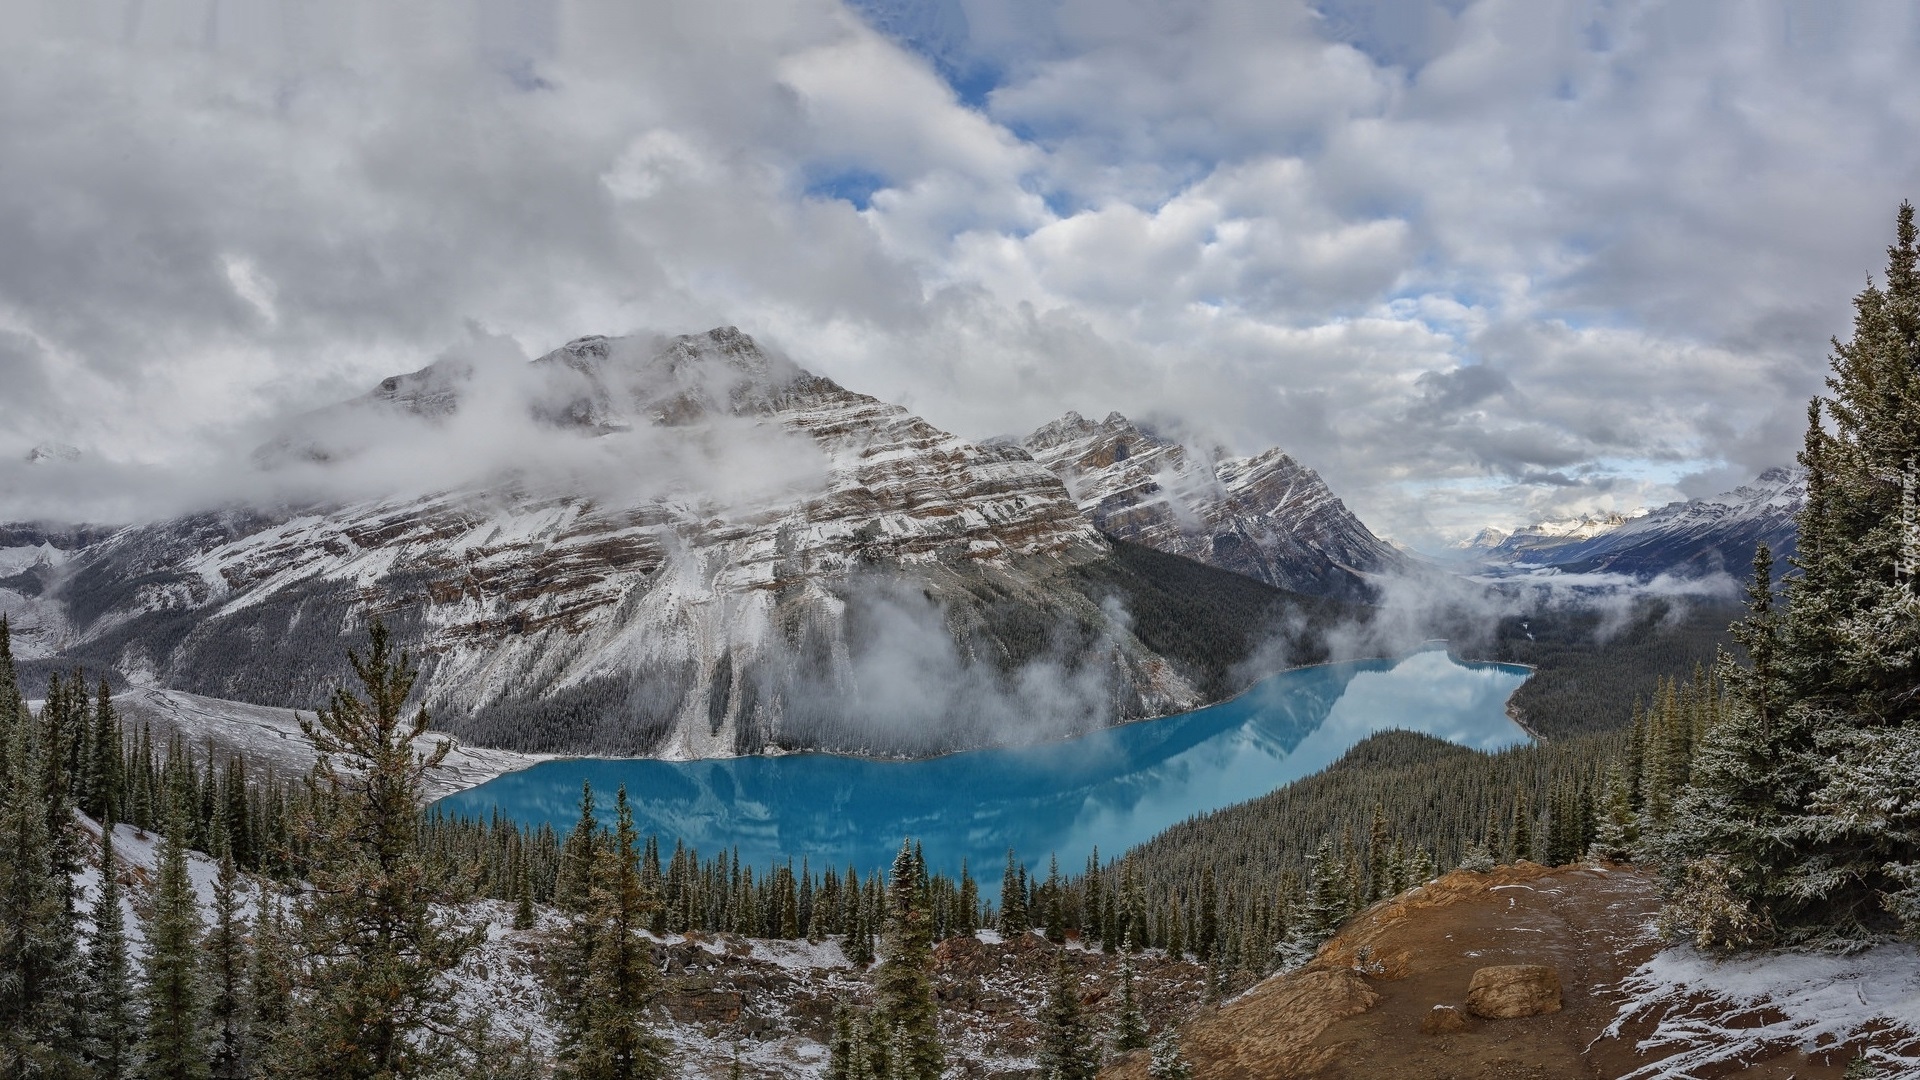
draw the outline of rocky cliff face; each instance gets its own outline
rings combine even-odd
[[[74,554],[49,586],[70,624],[60,660],[112,666],[150,683],[265,705],[312,707],[344,672],[340,651],[379,613],[423,662],[422,696],[460,735],[518,749],[706,756],[806,748],[918,753],[1055,735],[1191,707],[1224,688],[1228,658],[1171,659],[1142,642],[1154,632],[1126,609],[1139,572],[1102,571],[1115,552],[1055,475],[1017,446],[971,444],[895,407],[808,373],[730,328],[668,340],[581,338],[502,379],[453,363],[386,380],[372,394],[312,416],[258,456],[269,467],[326,474],[378,464],[447,468],[449,455],[495,453],[511,442],[513,468],[415,494],[261,510],[226,510],[128,530]],[[1295,545],[1329,568],[1366,564],[1372,541],[1311,476],[1281,454],[1219,464],[1218,490],[1258,503],[1268,516],[1207,533],[1213,560],[1296,582],[1308,577],[1276,554],[1296,550],[1267,536],[1281,520],[1317,523]],[[1143,511],[1138,531],[1173,545]],[[1268,591],[1248,602],[1263,611],[1285,600]],[[1236,537],[1258,552],[1231,556]]]
[[[1368,575],[1404,570],[1405,558],[1371,532],[1333,494],[1316,473],[1276,448],[1246,459],[1202,452],[1139,426],[1116,412],[1098,423],[1072,412],[1030,434],[1021,444],[1065,483],[1078,505],[1103,532],[1299,592],[1351,596],[1366,595]]]

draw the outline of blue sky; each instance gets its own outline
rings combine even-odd
[[[209,476],[282,418],[480,341],[535,355],[582,333],[740,324],[810,367],[972,437],[1026,431],[1065,411],[1122,411],[1245,453],[1277,444],[1316,467],[1376,530],[1416,544],[1578,511],[1620,509],[1728,488],[1791,456],[1832,335],[1846,332],[1850,297],[1880,265],[1895,209],[1920,178],[1920,19],[1909,4],[1590,0],[1219,0],[728,0],[620,5],[548,0],[347,1],[321,9],[211,0],[103,4],[0,0],[0,153],[10,165],[0,204],[0,514],[123,517],[177,508],[180,475]],[[85,448],[90,479],[51,505],[16,462],[46,440]]]

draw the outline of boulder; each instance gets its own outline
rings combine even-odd
[[[1435,1005],[1423,1019],[1421,1025],[1421,1033],[1429,1035],[1449,1034],[1467,1031],[1471,1026],[1471,1022],[1465,1012],[1457,1006],[1449,1005]]]
[[[1489,1019],[1507,1019],[1555,1013],[1562,1009],[1561,986],[1556,969],[1545,965],[1505,965],[1479,968],[1472,977],[1467,997],[1467,1008],[1473,1015]]]

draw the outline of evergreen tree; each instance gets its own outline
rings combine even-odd
[[[33,717],[29,716],[14,690],[11,703],[0,697],[0,708],[9,714],[6,747],[0,758],[0,1079],[21,1080],[31,1077],[62,1078],[81,1074],[78,1029],[85,981],[77,961],[77,934],[68,877],[60,866],[54,829],[70,830],[70,822],[62,817],[50,828],[46,788],[47,751]],[[0,694],[12,676],[11,653],[0,649]]]
[[[249,1076],[263,1079],[274,1074],[269,1064],[288,1057],[288,1042],[291,1038],[293,973],[289,960],[290,941],[279,901],[263,889],[260,910],[255,921],[247,983],[246,1058],[250,1065]]]
[[[1311,960],[1321,944],[1332,936],[1346,917],[1350,907],[1347,882],[1341,866],[1334,854],[1331,839],[1324,837],[1308,861],[1308,878],[1307,895],[1296,913],[1288,936],[1281,947],[1283,965],[1290,968],[1300,966]]]
[[[207,982],[211,992],[208,1011],[212,1038],[211,1071],[215,1080],[241,1080],[249,1074],[246,989],[248,962],[246,944],[247,926],[240,909],[238,873],[231,851],[222,855],[214,890],[214,922],[206,940]]]
[[[638,865],[638,841],[624,785],[616,795],[616,826],[611,845],[600,852],[589,889],[593,933],[585,944],[590,959],[580,1001],[572,1004],[580,1011],[573,1044],[563,1048],[561,1075],[572,1080],[651,1080],[667,1075],[666,1043],[652,1033],[644,1014],[658,988],[649,943],[642,934],[659,904],[656,895],[644,884]]]
[[[159,866],[151,914],[143,926],[148,950],[144,962],[143,994],[146,1006],[145,1032],[140,1047],[142,1080],[206,1080],[210,1073],[200,947],[202,925],[197,901],[188,872],[185,808],[177,804],[170,813],[159,853]]]
[[[590,884],[603,839],[595,812],[595,803],[590,781],[583,781],[579,818],[561,850],[554,888],[554,904],[566,912],[581,912],[587,907]]]
[[[104,825],[110,825],[113,819],[117,819],[124,801],[122,769],[122,736],[109,685],[103,678],[99,683],[88,747],[89,765],[89,801],[82,809]]]
[[[1042,887],[1044,920],[1043,924],[1044,936],[1051,944],[1060,945],[1066,942],[1066,924],[1061,884],[1057,856],[1052,856],[1050,861],[1048,878]]]
[[[922,907],[918,884],[922,870],[910,842],[905,842],[896,858],[887,883],[885,923],[878,967],[874,975],[875,1025],[881,1030],[893,1033],[900,1052],[888,1054],[891,1075],[919,1080],[937,1080],[945,1064],[937,1028],[937,1012],[930,981],[931,937],[928,913]]]
[[[536,924],[531,877],[524,860],[518,866],[514,879],[514,889],[515,911],[512,925],[515,930],[525,931],[531,929]]]
[[[1633,858],[1638,835],[1632,804],[1631,787],[1620,766],[1610,766],[1607,773],[1601,816],[1592,847],[1592,855],[1603,859],[1621,861]]]
[[[1041,1040],[1037,1056],[1042,1076],[1050,1080],[1093,1080],[1098,1071],[1098,1056],[1094,1051],[1092,1034],[1081,1004],[1079,979],[1063,954],[1056,954],[1054,971],[1049,994],[1041,1015]]]
[[[979,927],[980,902],[977,883],[971,876],[967,862],[963,857],[962,862],[958,904],[958,912],[959,918],[955,926],[955,932],[958,936],[974,937]]]
[[[1678,820],[1664,838],[1671,855],[1717,861],[1728,890],[1760,924],[1787,941],[1872,936],[1900,922],[1920,934],[1920,701],[1912,692],[1920,646],[1920,471],[1920,282],[1913,206],[1901,204],[1883,286],[1870,286],[1856,297],[1853,334],[1834,345],[1829,395],[1812,401],[1801,462],[1807,471],[1807,498],[1798,516],[1797,570],[1784,581],[1785,612],[1775,609],[1769,552],[1757,552],[1747,618],[1736,634],[1750,657],[1746,667],[1724,658],[1717,669],[1732,698],[1721,721],[1707,731]]]
[[[1147,1031],[1136,994],[1135,974],[1129,949],[1122,955],[1118,975],[1119,984],[1117,1010],[1111,1045],[1116,1053],[1123,1053],[1148,1045]]]
[[[1199,893],[1199,921],[1195,943],[1195,954],[1202,963],[1207,963],[1213,958],[1219,939],[1216,887],[1212,864],[1203,865]]]
[[[132,967],[128,950],[118,874],[120,869],[113,850],[112,832],[110,828],[102,836],[100,870],[102,886],[92,910],[94,930],[87,956],[87,1029],[89,1037],[88,1057],[95,1080],[121,1080],[131,1074],[133,1047],[137,1036],[133,1008]]]
[[[433,1037],[461,1030],[471,1022],[453,1009],[450,973],[481,939],[485,930],[458,926],[446,911],[464,897],[446,860],[426,857],[418,845],[424,781],[453,745],[443,740],[426,754],[416,753],[415,743],[430,727],[424,707],[408,719],[401,713],[417,673],[405,651],[395,656],[384,624],[373,621],[368,654],[348,653],[365,697],[337,688],[328,706],[301,726],[319,754],[308,780],[311,888],[298,905],[300,956],[296,1002],[297,1052],[285,1063],[291,1075],[319,1080],[403,1080],[418,1076],[453,1051]]]
[[[1177,1031],[1169,1025],[1153,1042],[1148,1073],[1151,1080],[1191,1080],[1192,1070],[1180,1045]]]
[[[1005,939],[1010,939],[1031,929],[1031,924],[1022,872],[1016,861],[1013,848],[1008,849],[999,905],[999,931]]]
[[[864,1070],[864,1063],[861,1059],[864,1040],[856,1037],[854,1009],[841,1002],[833,1010],[829,1043],[829,1063],[825,1080],[855,1080]]]

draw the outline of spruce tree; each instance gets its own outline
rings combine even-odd
[[[931,933],[929,913],[922,908],[919,884],[921,869],[910,842],[905,842],[895,860],[887,883],[885,917],[879,965],[874,974],[875,1024],[882,1031],[898,1034],[890,1040],[901,1047],[898,1053],[890,1052],[888,1065],[892,1075],[916,1080],[937,1080],[945,1064],[937,1027],[937,1009],[931,986]]]
[[[215,1080],[242,1080],[250,1073],[246,987],[249,964],[246,943],[248,927],[240,908],[239,875],[231,851],[222,854],[214,888],[213,923],[206,940],[207,982],[210,992],[208,1015],[211,1027],[211,1072]]]
[[[1199,921],[1195,942],[1195,954],[1202,963],[1207,963],[1213,958],[1219,939],[1216,888],[1212,866],[1209,862],[1202,869],[1199,896]]]
[[[1117,1008],[1111,1045],[1116,1053],[1123,1053],[1146,1046],[1148,1042],[1146,1025],[1140,1009],[1135,986],[1135,975],[1130,948],[1121,958],[1118,976],[1119,983]]]
[[[112,703],[111,688],[103,678],[99,683],[88,747],[90,783],[88,804],[82,808],[104,826],[110,826],[120,813],[124,802],[122,767],[122,739],[118,718]]]
[[[1066,923],[1057,856],[1050,857],[1049,874],[1042,888],[1043,898],[1043,929],[1046,940],[1055,945],[1065,944],[1066,938]]]
[[[1041,1026],[1040,1043],[1036,1057],[1043,1077],[1053,1080],[1093,1080],[1098,1071],[1098,1056],[1094,1050],[1092,1033],[1081,1004],[1079,979],[1063,953],[1057,953],[1049,994],[1040,1017]]]
[[[173,806],[158,856],[159,864],[151,911],[143,927],[147,950],[143,966],[143,994],[147,1021],[139,1052],[141,1080],[206,1080],[210,1074],[206,1005],[200,949],[202,926],[198,902],[189,877],[184,806]]]
[[[50,829],[46,789],[47,753],[37,724],[18,701],[16,690],[4,755],[0,753],[0,1079],[78,1076],[82,1069],[78,1030],[85,982],[77,957],[77,931],[68,876],[60,864],[54,830]],[[11,673],[11,654],[0,654],[0,672]],[[64,818],[55,826],[62,831],[72,828]]]
[[[1151,1056],[1148,1072],[1149,1080],[1191,1080],[1192,1070],[1180,1045],[1177,1031],[1169,1025],[1152,1043]]]
[[[268,1063],[281,1061],[290,1054],[293,984],[294,976],[289,957],[291,942],[279,900],[262,889],[260,910],[255,920],[247,983],[246,1057],[253,1067],[250,1076],[264,1078],[271,1074]]]
[[[1757,552],[1748,616],[1736,635],[1750,656],[1745,667],[1724,658],[1717,669],[1731,696],[1721,721],[1706,732],[1676,824],[1665,836],[1671,855],[1723,862],[1726,887],[1758,923],[1786,942],[1871,936],[1902,923],[1920,933],[1920,698],[1913,694],[1920,651],[1920,367],[1920,278],[1913,206],[1902,203],[1883,283],[1856,296],[1853,334],[1834,343],[1828,394],[1811,402],[1801,461],[1807,472],[1807,497],[1797,519],[1796,573],[1784,578],[1784,613],[1773,602],[1769,552]]]
[[[119,880],[119,865],[114,853],[111,828],[102,835],[100,866],[101,888],[92,910],[93,933],[87,956],[87,1009],[88,1057],[95,1080],[122,1080],[131,1074],[136,1033],[133,1006],[132,967],[129,954]]]
[[[1008,849],[1000,897],[998,929],[1004,939],[1010,939],[1031,929],[1031,924],[1022,873],[1016,861],[1012,847]]]
[[[588,891],[592,937],[585,944],[590,958],[580,1001],[573,1005],[580,1010],[573,1043],[563,1048],[560,1075],[571,1080],[654,1080],[668,1075],[666,1043],[653,1033],[644,1015],[657,990],[657,973],[653,965],[650,942],[642,935],[658,906],[658,897],[644,884],[637,864],[638,842],[624,786],[616,794],[616,827],[611,845],[600,852]]]
[[[451,972],[482,938],[485,929],[459,926],[448,910],[464,898],[453,866],[420,850],[418,839],[425,777],[441,764],[452,743],[443,741],[423,755],[414,746],[430,725],[425,708],[402,715],[417,672],[406,652],[394,653],[385,626],[376,619],[370,629],[370,650],[348,656],[364,697],[336,688],[328,705],[301,726],[319,754],[307,782],[310,888],[297,907],[300,949],[296,1003],[297,1051],[286,1064],[291,1075],[314,1080],[406,1080],[420,1075],[449,1051],[430,1036],[460,1030],[473,1021],[454,1010]]]

